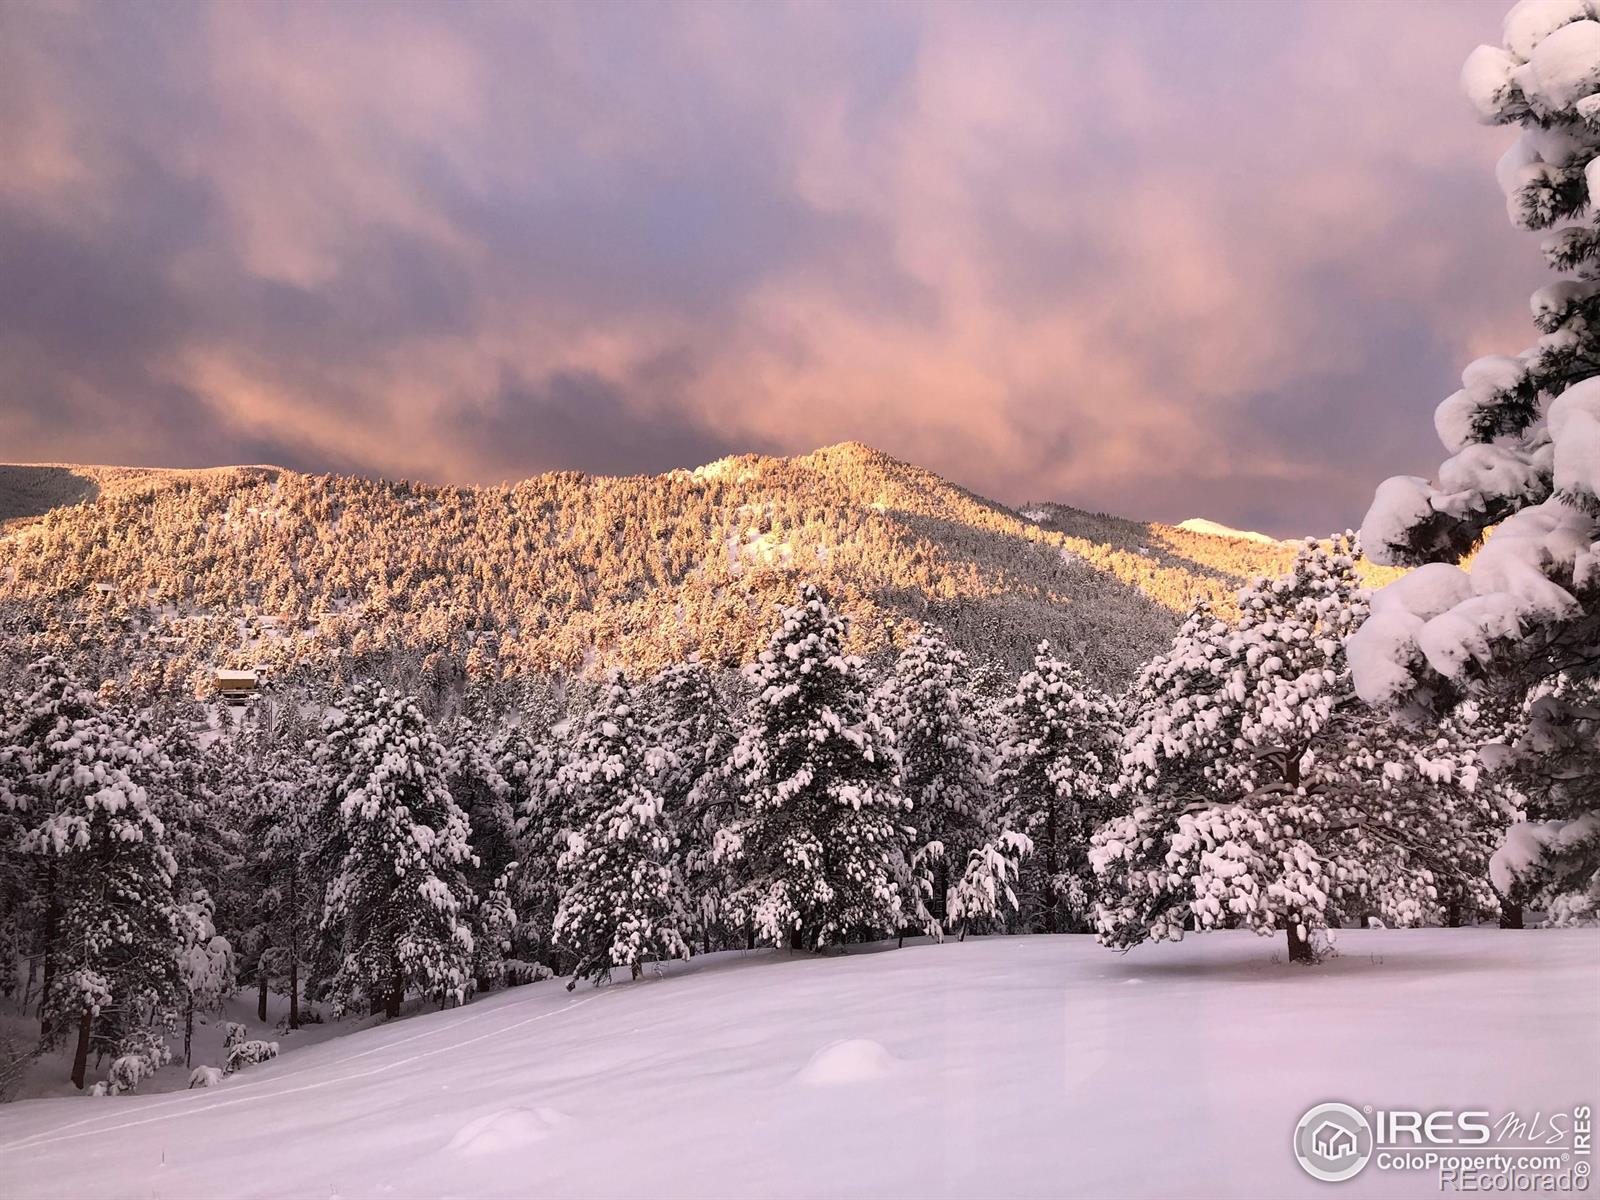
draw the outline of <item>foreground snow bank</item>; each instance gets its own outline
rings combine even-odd
[[[572,994],[548,983],[293,1050],[211,1090],[114,1100],[34,1100],[0,1109],[0,1177],[9,1196],[342,1197],[977,1195],[1326,1196],[1289,1156],[1294,1122],[1313,1103],[1334,1098],[1396,1106],[1553,1108],[1595,1098],[1600,1059],[1600,936],[1595,930],[1518,930],[1344,931],[1340,957],[1313,969],[1284,965],[1277,941],[1224,932],[1116,956],[1079,937],[991,939],[816,959],[767,954],[717,956],[674,968],[671,978]],[[1340,1196],[1401,1195],[1416,1177],[1368,1174],[1341,1186]]]

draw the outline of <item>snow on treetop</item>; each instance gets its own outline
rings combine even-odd
[[[1502,27],[1504,46],[1521,61],[1528,60],[1539,43],[1555,31],[1570,23],[1587,19],[1595,15],[1592,0],[1519,0],[1505,16]]]
[[[1600,494],[1600,376],[1575,384],[1551,403],[1547,416],[1554,452],[1554,485],[1559,490],[1592,496]]]
[[[1280,544],[1279,540],[1263,533],[1237,529],[1202,518],[1190,518],[1179,523],[1177,528],[1190,532],[1212,536],[1246,540],[1272,545]]]
[[[1561,327],[1574,313],[1575,307],[1600,295],[1600,282],[1570,279],[1563,279],[1539,288],[1531,296],[1530,307],[1535,321],[1542,330],[1553,332]]]
[[[1485,122],[1521,124],[1523,132],[1495,168],[1514,224],[1530,229],[1558,229],[1544,244],[1551,265],[1580,275],[1539,288],[1529,303],[1541,339],[1520,354],[1483,356],[1463,370],[1460,389],[1444,399],[1433,414],[1436,433],[1451,456],[1439,466],[1435,483],[1413,475],[1393,478],[1380,485],[1362,528],[1362,544],[1374,561],[1398,565],[1457,562],[1491,529],[1468,572],[1448,567],[1379,592],[1371,619],[1350,645],[1356,688],[1367,699],[1389,704],[1438,690],[1430,672],[1461,685],[1469,664],[1483,665],[1537,630],[1577,616],[1582,595],[1596,583],[1600,498],[1600,383],[1594,372],[1600,323],[1600,233],[1591,194],[1600,179],[1600,12],[1595,0],[1522,0],[1505,19],[1503,47],[1481,47],[1468,58],[1461,78],[1466,93]]]
[[[1574,21],[1550,33],[1535,46],[1526,66],[1516,71],[1516,79],[1530,99],[1538,98],[1547,110],[1564,107],[1600,89],[1600,22],[1591,19]]]
[[[1514,55],[1499,47],[1480,45],[1469,56],[1463,67],[1461,78],[1462,88],[1482,121],[1494,124],[1509,101],[1514,88],[1513,74],[1520,62]]]

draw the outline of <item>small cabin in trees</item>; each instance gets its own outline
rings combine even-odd
[[[218,669],[215,674],[215,680],[219,696],[228,704],[236,706],[245,704],[257,694],[259,679],[258,673],[254,670],[232,670]]]

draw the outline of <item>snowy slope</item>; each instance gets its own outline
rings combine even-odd
[[[548,982],[293,1051],[211,1090],[149,1097],[24,1101],[0,1111],[0,1179],[8,1196],[335,1197],[982,1195],[1320,1196],[1328,1190],[1300,1173],[1288,1150],[1295,1119],[1314,1102],[1551,1108],[1600,1096],[1600,933],[1520,930],[1346,931],[1340,957],[1313,969],[1286,966],[1278,942],[1224,932],[1117,956],[1080,937],[993,939],[812,960],[765,953],[714,956],[645,983],[570,993]],[[1415,1193],[1416,1176],[1369,1173],[1339,1188],[1343,1197]]]
[[[1170,638],[1180,614],[1203,596],[1227,613],[1236,590],[1255,574],[1282,572],[1293,554],[1283,547],[1197,536],[1167,527],[1043,504],[1032,521],[924,470],[850,442],[791,459],[748,455],[661,476],[620,478],[555,472],[501,487],[455,488],[249,467],[188,471],[99,467],[47,468],[51,486],[38,496],[40,467],[0,465],[0,514],[34,515],[0,527],[0,606],[16,603],[74,634],[55,649],[74,659],[103,643],[92,670],[183,676],[216,665],[303,663],[322,673],[339,661],[350,678],[386,668],[390,644],[463,658],[483,633],[512,674],[619,664],[648,674],[694,650],[727,665],[753,657],[765,639],[770,616],[802,580],[821,584],[856,621],[853,649],[871,653],[903,636],[914,621],[937,619],[969,655],[1026,670],[1042,637],[1065,650],[1092,678],[1121,682]],[[62,478],[91,490],[81,497]]]
[[[1262,533],[1237,529],[1202,518],[1189,518],[1179,523],[1177,528],[1185,531],[1219,537],[1250,541],[1271,545],[1280,545],[1279,540]]]

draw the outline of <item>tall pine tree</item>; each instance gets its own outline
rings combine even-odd
[[[903,836],[900,851],[901,889],[908,922],[935,938],[941,938],[949,921],[952,862],[960,878],[974,852],[987,845],[1000,814],[995,798],[996,747],[991,717],[974,692],[969,664],[964,653],[949,645],[936,627],[922,626],[904,648],[875,700],[884,720],[894,730],[900,763],[899,788],[909,808],[901,823]]]
[[[893,734],[870,706],[871,685],[861,659],[843,652],[848,622],[833,611],[815,585],[803,585],[796,604],[781,609],[779,626],[749,672],[754,691],[745,728],[731,759],[732,781],[741,797],[734,818],[719,835],[719,854],[736,865],[739,880],[730,906],[748,920],[756,937],[768,943],[808,950],[897,929],[903,920],[902,898],[892,865],[904,803],[896,790]]]
[[[469,916],[474,939],[474,982],[477,990],[486,990],[502,979],[504,954],[509,948],[516,922],[512,899],[519,867],[513,787],[500,772],[499,759],[510,758],[505,742],[487,737],[483,724],[489,720],[484,694],[474,691],[472,708],[479,714],[477,722],[458,716],[443,728],[446,782],[453,797],[468,817],[471,834],[472,860],[465,872],[474,899]]]
[[[688,956],[688,949],[676,927],[670,836],[665,826],[662,800],[651,784],[647,732],[638,717],[638,695],[615,671],[594,706],[582,719],[556,777],[556,787],[565,799],[573,826],[558,864],[563,893],[554,924],[554,939],[575,957],[574,977],[607,980],[614,970],[625,968],[637,979],[645,962]]]
[[[1362,527],[1363,544],[1376,561],[1426,566],[1380,593],[1351,650],[1357,689],[1369,702],[1425,715],[1448,709],[1464,693],[1484,694],[1492,704],[1524,709],[1527,736],[1511,749],[1508,763],[1535,800],[1534,818],[1512,830],[1496,868],[1503,888],[1541,900],[1557,922],[1600,919],[1600,726],[1591,699],[1600,671],[1600,324],[1600,45],[1600,12],[1590,0],[1518,4],[1505,19],[1502,46],[1481,46],[1468,58],[1461,81],[1484,123],[1521,126],[1521,134],[1496,168],[1513,224],[1541,234],[1546,263],[1569,277],[1538,289],[1530,303],[1539,341],[1515,356],[1482,357],[1465,367],[1460,389],[1438,404],[1433,424],[1448,454],[1432,481],[1403,475],[1382,483]],[[1459,565],[1483,538],[1469,564]]]
[[[1035,854],[1022,874],[1032,882],[1032,905],[1040,930],[1046,933],[1082,931],[1090,926],[1095,880],[1087,859],[1088,841],[1096,826],[1111,814],[1111,788],[1116,772],[1117,711],[1112,700],[1086,683],[1079,671],[1054,655],[1047,641],[1037,647],[1033,670],[1024,673],[1003,711],[1004,742],[1000,754],[999,786],[1012,827],[1030,837]]]
[[[91,1047],[118,1054],[143,1024],[170,1016],[181,992],[178,964],[184,936],[173,884],[178,865],[166,843],[166,830],[144,781],[159,777],[159,749],[133,723],[80,687],[57,659],[34,663],[35,688],[7,735],[5,803],[18,820],[16,850],[43,868],[34,872],[43,889],[42,952],[46,964],[42,1024],[46,1045],[74,1038],[73,1083],[83,1088]]]
[[[303,763],[304,746],[287,741],[270,745],[254,764],[255,775],[237,811],[244,826],[244,875],[249,881],[250,928],[254,945],[258,1019],[265,1021],[268,986],[275,982],[289,998],[288,1028],[301,1026],[301,966],[313,950],[313,933],[321,917],[321,899],[315,868],[319,773],[308,775]]]
[[[664,757],[654,783],[663,801],[666,824],[673,838],[673,867],[680,904],[679,927],[684,936],[708,952],[731,933],[727,918],[728,877],[715,855],[715,834],[732,811],[733,801],[725,768],[736,740],[727,704],[710,669],[698,661],[670,666],[649,681],[648,696],[653,713],[653,736]]]
[[[1285,931],[1291,961],[1313,961],[1315,932],[1341,921],[1377,914],[1392,924],[1416,924],[1443,916],[1443,895],[1471,894],[1481,906],[1493,907],[1485,876],[1488,847],[1509,813],[1493,787],[1485,786],[1472,748],[1439,733],[1416,735],[1384,721],[1356,701],[1344,652],[1344,639],[1367,612],[1349,545],[1306,542],[1287,576],[1257,581],[1240,593],[1241,622],[1231,630],[1201,607],[1186,620],[1169,652],[1146,666],[1133,690],[1131,727],[1124,740],[1122,787],[1130,797],[1132,811],[1107,823],[1094,837],[1091,858],[1105,891],[1096,911],[1101,940],[1120,948],[1148,939],[1180,939],[1186,930],[1239,926],[1264,934]]]
[[[398,1014],[404,995],[413,989],[439,1002],[464,1002],[470,986],[474,944],[467,917],[473,900],[463,872],[472,860],[468,819],[451,797],[445,782],[445,754],[414,701],[370,684],[360,684],[326,720],[317,757],[334,782],[318,816],[316,836],[324,877],[321,970],[341,1011],[359,997],[391,1017]]]

